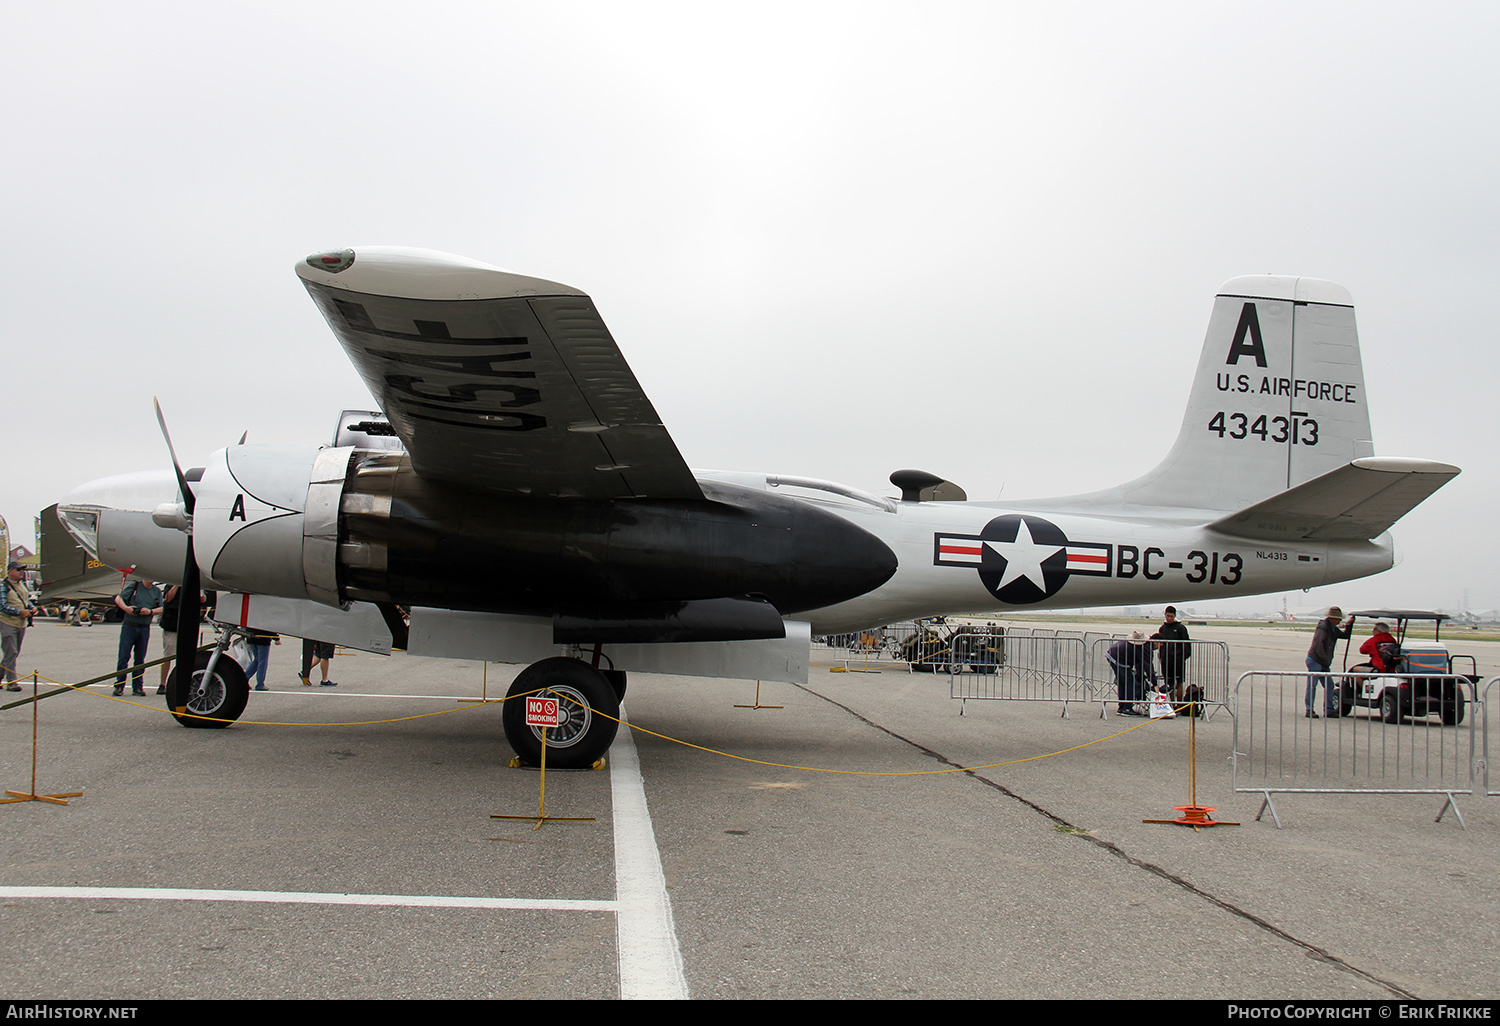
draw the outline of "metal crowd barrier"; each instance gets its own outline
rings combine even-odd
[[[1002,660],[992,666],[977,661],[950,665],[950,697],[963,700],[1061,701],[1065,717],[1069,702],[1098,703],[1103,717],[1120,703],[1117,673],[1106,657],[1111,646],[1129,636],[1035,628],[1005,628]],[[1199,687],[1202,702],[1210,710],[1227,706],[1229,692],[1228,647],[1224,642],[1192,640],[1172,643],[1190,649],[1183,666],[1183,688]],[[1152,664],[1161,682],[1159,650],[1153,649]]]
[[[1185,695],[1188,688],[1197,688],[1206,715],[1211,716],[1214,710],[1228,707],[1230,694],[1229,653],[1227,642],[1190,639],[1186,641],[1163,643],[1186,648],[1189,652],[1183,662],[1182,687]],[[1106,658],[1106,652],[1118,641],[1128,639],[1126,634],[1098,638],[1092,644],[1089,663],[1101,688],[1107,688],[1117,699],[1118,689],[1115,673]],[[1153,666],[1160,684],[1164,682],[1160,649],[1153,652]]]
[[[901,644],[918,629],[916,625],[910,621],[849,633],[814,638],[812,647],[815,652],[823,652],[826,658],[842,661],[847,670],[882,662],[887,663],[900,662]]]
[[[1482,757],[1486,766],[1487,731],[1488,685],[1481,696],[1468,678],[1456,674],[1398,675],[1414,689],[1437,689],[1442,695],[1450,685],[1464,706],[1460,723],[1450,702],[1435,716],[1411,717],[1351,704],[1362,680],[1389,680],[1397,675],[1254,671],[1240,675],[1233,691],[1232,782],[1236,793],[1261,793],[1263,801],[1257,820],[1269,809],[1278,828],[1282,825],[1271,795],[1281,793],[1433,794],[1446,796],[1437,821],[1451,808],[1461,825],[1466,827],[1455,796],[1473,794]],[[1309,677],[1318,684],[1314,705],[1318,718],[1306,716],[1306,693]],[[1327,715],[1329,687],[1335,697],[1334,715]]]
[[[1062,703],[1065,716],[1069,702],[1090,702],[1099,700],[1086,664],[1089,649],[1082,633],[1044,629],[996,627],[990,634],[960,635],[951,647],[953,655],[943,668],[949,674],[950,698],[961,700],[961,716],[968,700],[1047,701]]]
[[[1115,670],[1105,658],[1110,646],[1127,635],[1014,626],[1004,627],[995,622],[926,624],[906,622],[817,640],[814,645],[830,658],[841,659],[846,670],[867,669],[874,665],[903,665],[910,671],[948,675],[951,698],[961,700],[961,715],[968,700],[1047,701],[1062,703],[1065,717],[1070,703],[1100,704],[1103,717],[1119,702]],[[1191,649],[1184,663],[1184,687],[1197,686],[1208,709],[1226,707],[1229,692],[1228,647],[1224,642],[1192,640],[1172,643]],[[1153,666],[1160,668],[1159,654],[1153,649]]]
[[[1500,796],[1500,792],[1494,788],[1500,785],[1500,778],[1492,783],[1489,776],[1491,723],[1490,715],[1492,690],[1500,680],[1500,676],[1493,676],[1484,682],[1479,693],[1479,709],[1470,712],[1478,712],[1480,723],[1478,727],[1482,735],[1480,760],[1475,769],[1477,775],[1483,782],[1486,797]],[[1500,729],[1500,717],[1495,725]]]

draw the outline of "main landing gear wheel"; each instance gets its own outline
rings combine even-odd
[[[615,692],[618,701],[622,703],[626,690],[627,684],[626,671],[617,669],[613,670],[598,670],[611,685]]]
[[[196,653],[194,669],[185,699],[187,713],[179,714],[174,710],[173,715],[183,726],[193,728],[223,728],[242,714],[248,701],[249,689],[248,680],[241,665],[227,653],[220,654],[211,676],[206,673],[211,651]],[[168,696],[174,693],[175,679],[181,664],[170,672],[168,684]]]
[[[542,728],[525,725],[525,697],[534,694],[558,699],[561,725],[547,729],[547,764],[556,768],[588,768],[606,753],[614,739],[618,728],[619,702],[614,688],[604,674],[579,660],[565,657],[552,657],[533,664],[519,674],[510,688],[502,712],[502,720],[507,740],[520,758],[532,765],[541,765]]]

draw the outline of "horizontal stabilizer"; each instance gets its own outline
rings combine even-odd
[[[1209,524],[1212,529],[1250,539],[1327,541],[1375,538],[1390,528],[1395,522],[1461,472],[1456,466],[1426,460],[1390,457],[1366,457],[1350,463]]]

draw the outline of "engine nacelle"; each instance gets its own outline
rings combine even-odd
[[[196,557],[207,586],[248,593],[310,599],[334,606],[341,605],[337,576],[339,505],[353,447],[315,449],[307,446],[256,445],[231,447],[215,453],[194,488],[196,503],[192,527]]]
[[[783,635],[781,617],[847,600],[876,588],[896,572],[896,556],[880,539],[829,511],[795,499],[723,482],[703,482],[704,498],[691,500],[542,501],[465,491],[418,477],[405,453],[341,447],[254,445],[220,449],[202,470],[188,473],[196,504],[190,524],[173,478],[159,472],[85,484],[58,506],[74,537],[108,552],[111,566],[136,565],[138,576],[180,582],[187,527],[205,588],[342,605],[350,601],[553,617],[556,636],[571,641],[739,640]]]

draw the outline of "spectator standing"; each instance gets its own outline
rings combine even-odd
[[[149,647],[149,630],[153,617],[162,611],[163,597],[161,590],[150,580],[130,581],[115,599],[115,603],[124,615],[121,631],[117,662],[117,676],[113,695],[122,696],[127,667],[137,667],[132,675],[132,695],[144,696],[143,678],[144,670],[139,667],[145,662]]]

